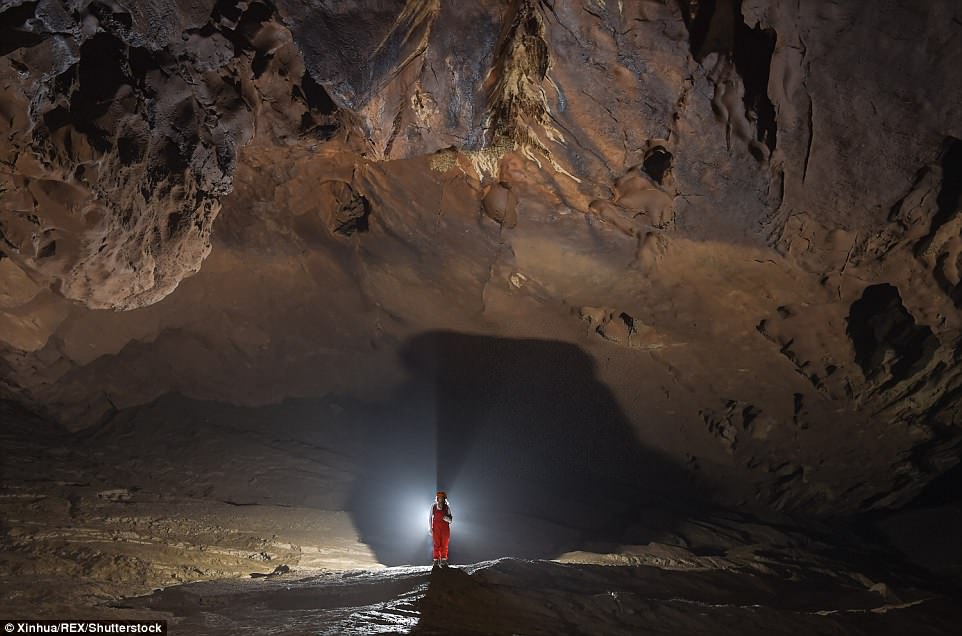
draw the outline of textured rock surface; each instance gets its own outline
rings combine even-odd
[[[596,378],[612,390],[642,444],[672,458],[726,501],[819,513],[899,506],[959,460],[962,371],[960,359],[962,126],[961,85],[952,61],[962,54],[956,3],[917,3],[650,2],[321,2],[64,3],[45,1],[1,4],[0,333],[3,391],[78,428],[171,391],[238,404],[271,404],[286,397],[349,393],[369,400],[385,396],[406,377],[399,349],[423,331],[439,330],[572,342],[594,360]]]
[[[430,573],[423,495],[407,479],[419,469],[396,451],[412,433],[358,404],[303,399],[257,408],[217,405],[168,396],[146,408],[131,410],[104,425],[70,433],[1,401],[3,461],[0,465],[0,613],[20,618],[55,618],[79,613],[92,618],[163,618],[175,633],[367,633],[414,632],[499,634],[564,633],[605,634],[651,631],[722,634],[821,633],[949,633],[960,617],[957,590],[927,576],[892,549],[868,543],[863,536],[822,523],[800,524],[787,515],[700,510],[693,518],[683,508],[642,508],[634,523],[611,525],[590,514],[575,525],[556,523],[587,503],[553,481],[536,486],[514,483],[514,497],[468,498],[469,488],[459,488],[453,568]],[[389,453],[408,469],[377,485],[390,494],[372,492],[370,475]],[[622,491],[598,488],[590,504],[604,516],[624,510]],[[942,574],[958,573],[955,533],[931,567]],[[555,471],[591,483],[593,476],[565,460]],[[394,568],[385,540],[414,559]],[[497,559],[474,561],[480,543],[496,550]],[[531,506],[534,492],[568,505]],[[500,505],[517,511],[506,519],[489,514]],[[938,549],[922,519],[926,550]],[[356,508],[381,497],[364,515]],[[350,496],[360,482],[364,497]]]
[[[251,72],[244,24],[229,24],[208,6],[181,11],[171,2],[131,8],[97,2],[66,3],[46,2],[15,3],[4,12],[5,54],[0,75],[4,88],[2,229],[5,254],[45,286],[91,307],[132,308],[158,301],[172,291],[182,278],[197,271],[210,249],[209,238],[220,195],[229,192],[238,147],[250,140],[254,121],[238,75]]]

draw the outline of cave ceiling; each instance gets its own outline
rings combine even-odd
[[[585,351],[643,442],[709,482],[725,500],[822,513],[904,505],[931,479],[958,464],[962,424],[962,314],[962,103],[960,9],[954,2],[617,1],[228,0],[1,1],[0,10],[0,392],[78,429],[171,392],[242,406],[328,396],[381,400],[405,380],[398,352],[419,333],[448,332],[566,342]]]

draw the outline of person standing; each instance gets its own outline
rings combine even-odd
[[[434,566],[448,567],[448,552],[450,537],[450,524],[454,520],[445,491],[437,491],[435,502],[432,507],[429,522],[429,530],[433,539],[433,552]]]

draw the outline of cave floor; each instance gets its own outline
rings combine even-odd
[[[427,567],[405,567],[313,574],[293,573],[262,579],[204,582],[177,586],[113,605],[119,608],[150,610],[167,616],[171,633],[212,634],[627,634],[650,633],[681,634],[945,634],[960,620],[959,604],[948,597],[914,590],[901,592],[901,599],[883,584],[870,589],[852,583],[851,573],[818,573],[789,580],[776,571],[765,573],[733,569],[676,569],[646,565],[616,566],[513,559],[504,559],[434,571]]]
[[[470,481],[490,488],[490,497],[463,484],[456,501],[451,570],[430,570],[425,497],[434,484],[402,468],[411,463],[395,439],[379,445],[400,457],[372,456],[364,440],[379,439],[357,416],[350,427],[298,421],[290,411],[234,409],[222,414],[211,405],[157,404],[94,429],[70,434],[8,410],[0,437],[0,618],[166,618],[173,634],[632,634],[643,633],[758,634],[952,634],[962,621],[962,587],[956,569],[936,574],[851,525],[718,508],[661,507],[624,496],[617,488],[586,498],[551,481],[535,483],[515,501],[505,498],[495,475]],[[598,510],[616,510],[623,516],[596,523]],[[951,544],[940,550],[946,564],[957,558]],[[569,486],[584,477],[575,472]]]

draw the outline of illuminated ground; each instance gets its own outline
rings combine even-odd
[[[590,501],[574,490],[518,490],[519,497],[480,499],[485,488],[460,478],[452,492],[455,520],[451,570],[432,573],[428,566],[427,508],[431,499],[417,488],[416,456],[388,431],[375,435],[396,457],[366,447],[374,423],[352,404],[322,427],[319,402],[302,402],[257,411],[171,398],[88,432],[66,433],[4,405],[5,428],[0,537],[0,615],[7,617],[167,617],[173,634],[369,634],[381,633],[464,634],[613,634],[660,633],[761,634],[946,633],[961,620],[956,543],[927,546],[941,557],[942,573],[926,571],[889,546],[843,522],[821,523],[774,514],[755,516],[665,499],[658,503],[626,500],[617,488],[595,491]],[[603,509],[618,511],[605,525],[593,516]],[[420,479],[431,480],[436,467],[427,461]],[[507,556],[464,565],[498,550]],[[497,474],[482,483],[497,494]],[[351,415],[352,427],[336,424],[345,412]],[[279,567],[289,572],[257,579]],[[169,422],[161,436],[155,420]]]
[[[666,560],[656,565],[607,566],[507,559],[432,573],[426,566],[310,575],[294,574],[272,579],[210,582],[177,587],[118,604],[130,608],[147,608],[170,616],[175,633],[232,634],[375,634],[398,633],[433,634],[733,634],[941,634],[961,616],[954,600],[911,587],[907,580],[897,591],[860,573],[799,567],[773,554],[750,566],[727,558]]]

